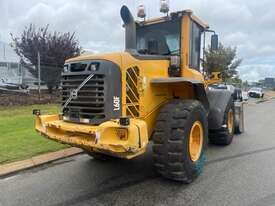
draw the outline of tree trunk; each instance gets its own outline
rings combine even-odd
[[[48,90],[49,94],[52,94],[53,90],[53,86],[51,85],[47,85]]]

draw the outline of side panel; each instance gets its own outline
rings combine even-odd
[[[154,129],[156,119],[159,113],[160,108],[172,98],[189,99],[198,99],[204,104],[206,109],[208,108],[208,102],[206,97],[204,85],[202,80],[198,78],[199,79],[180,77],[169,78],[168,72],[169,62],[168,60],[139,60],[129,54],[123,55],[122,77],[123,85],[122,83],[123,116],[128,116],[145,120],[148,126],[148,136],[150,137]],[[129,71],[134,69],[138,70],[138,75],[133,75],[129,75]],[[134,97],[128,95],[137,91],[138,91],[138,95],[133,95]],[[136,85],[137,88],[129,88],[129,85]],[[132,110],[129,112],[129,105],[131,105]],[[198,76],[202,77],[201,72]],[[135,80],[136,76],[137,76],[137,83]],[[191,70],[196,72],[194,69],[189,69]],[[138,114],[136,111],[138,109]],[[138,101],[134,100],[138,99]]]
[[[169,88],[165,85],[158,86],[154,86],[150,83],[153,78],[158,77],[168,77],[169,60],[139,60],[130,55],[123,56],[123,66],[122,79],[123,83],[122,86],[123,112],[123,116],[132,116],[146,121],[148,128],[148,136],[150,137],[154,127],[155,122],[161,106],[166,103],[169,98],[171,98],[171,94],[169,92]],[[129,94],[136,92],[135,88],[129,88],[129,85],[136,85],[138,93],[138,95],[134,95],[138,98],[137,102],[132,101],[137,98],[129,98]],[[129,104],[132,105],[136,104],[139,112],[137,117],[134,109],[129,113]],[[132,67],[138,69],[138,75],[129,75],[129,70],[130,72]],[[132,84],[132,82],[135,82],[135,78],[131,78],[137,76],[137,83]],[[133,105],[131,108],[135,108]]]
[[[196,80],[189,79],[182,77],[171,77],[169,78],[158,78],[152,79],[151,83],[156,86],[164,85],[168,87],[172,94],[174,98],[189,99],[196,99],[200,101],[208,112],[209,108],[209,103],[207,97],[205,88],[203,82],[200,82]]]

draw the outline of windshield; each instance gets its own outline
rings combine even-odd
[[[180,49],[180,21],[167,21],[169,22],[165,22],[146,26],[143,26],[137,27],[137,47],[138,53],[142,54],[157,55],[179,55]]]
[[[261,91],[261,88],[257,88],[255,87],[250,89],[252,91]]]

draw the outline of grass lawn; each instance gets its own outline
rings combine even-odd
[[[29,158],[39,154],[55,151],[68,147],[68,146],[57,143],[53,141],[48,140],[37,133],[34,128],[34,118],[35,118],[32,114],[32,110],[35,108],[40,108],[42,113],[54,113],[58,112],[58,105],[34,105],[32,106],[8,107],[0,107],[0,164],[6,163],[10,162]]]

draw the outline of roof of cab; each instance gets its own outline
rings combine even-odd
[[[150,25],[152,24],[164,22],[171,19],[171,17],[176,16],[180,16],[178,17],[185,15],[189,15],[191,19],[197,23],[198,24],[205,29],[209,29],[209,25],[202,20],[198,17],[195,15],[194,15],[192,10],[182,10],[184,11],[173,12],[168,16],[161,17],[149,19],[145,21],[136,21],[137,24],[142,25]]]

